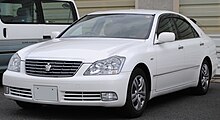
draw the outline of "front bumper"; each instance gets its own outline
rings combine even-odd
[[[113,75],[91,76],[83,76],[79,70],[76,75],[72,77],[66,78],[56,78],[42,77],[38,77],[27,75],[23,73],[12,72],[10,71],[6,71],[3,76],[3,85],[9,89],[8,93],[3,94],[8,98],[15,100],[27,102],[44,104],[61,105],[85,106],[92,106],[115,107],[120,107],[124,105],[126,101],[127,91],[127,87],[129,79],[131,72],[123,72],[117,75]],[[52,100],[42,100],[36,99],[36,94],[35,92],[36,86],[40,86],[57,89],[57,95],[56,94],[57,99],[56,101]],[[113,101],[104,101],[100,98],[102,92],[112,92],[117,94],[118,99]],[[69,97],[72,99],[65,99]],[[85,66],[86,69],[89,66]]]

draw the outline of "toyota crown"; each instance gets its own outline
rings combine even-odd
[[[8,98],[15,100],[18,105],[23,108],[35,108],[46,104],[57,105],[114,107],[122,109],[128,117],[137,117],[142,114],[148,101],[157,96],[188,88],[192,88],[192,93],[199,95],[203,95],[207,93],[210,84],[210,80],[215,73],[217,64],[216,49],[215,45],[211,39],[193,22],[188,18],[178,13],[168,11],[150,10],[120,10],[114,11],[97,12],[86,15],[73,24],[53,40],[48,41],[32,45],[21,50],[14,54],[10,61],[7,71],[3,74],[4,95]]]

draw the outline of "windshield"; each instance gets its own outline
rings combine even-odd
[[[141,39],[145,39],[149,36],[152,25],[153,19],[153,15],[133,14],[112,14],[110,15],[88,15],[83,18],[69,28],[61,37],[62,38],[77,37],[97,37],[116,38],[122,38]]]

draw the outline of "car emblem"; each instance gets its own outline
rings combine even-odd
[[[47,65],[45,65],[45,69],[47,73],[48,72],[50,71],[52,66],[51,67],[50,63],[47,63]]]

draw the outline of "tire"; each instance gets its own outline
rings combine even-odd
[[[3,77],[3,73],[0,73],[0,86],[4,85],[3,84],[2,82],[3,80],[2,81]]]
[[[20,101],[16,101],[17,105],[23,109],[34,109],[32,110],[36,109],[40,109],[42,106],[42,105],[34,103],[29,103]]]
[[[197,87],[193,88],[193,93],[196,95],[205,95],[208,91],[210,83],[211,78],[210,67],[209,63],[205,60],[202,64],[200,71],[199,79]]]
[[[127,97],[126,102],[123,108],[122,107],[123,113],[123,115],[126,117],[133,118],[138,117],[142,115],[146,107],[147,102],[149,98],[149,92],[148,88],[147,79],[146,75],[142,69],[138,68],[136,68],[132,73],[129,81],[127,93]]]

